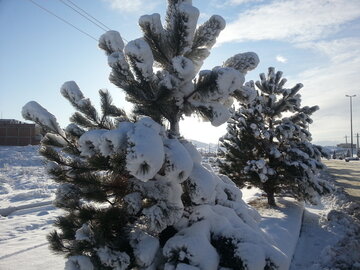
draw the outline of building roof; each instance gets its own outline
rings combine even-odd
[[[0,119],[0,125],[9,124],[27,124],[29,123],[22,122],[18,120],[12,119]]]

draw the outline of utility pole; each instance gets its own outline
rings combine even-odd
[[[356,134],[357,140],[357,154],[359,151],[359,133]]]
[[[349,136],[345,135],[344,139],[345,137],[346,147],[348,143],[347,141],[347,137]]]
[[[355,95],[345,95],[345,96],[350,98],[350,118],[351,134],[351,157],[353,157],[353,134],[352,119],[352,98],[357,96]]]

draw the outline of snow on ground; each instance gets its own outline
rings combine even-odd
[[[305,209],[303,222],[300,236],[290,270],[318,270],[322,269],[327,270],[360,270],[360,204],[349,200],[349,196],[345,194],[342,188],[337,188],[331,195],[323,197],[318,205],[306,205]],[[326,172],[321,177],[326,178],[331,182],[335,182],[334,178]]]
[[[48,177],[43,167],[43,159],[38,153],[38,146],[16,147],[6,147],[2,146],[0,149],[0,269],[4,270],[21,269],[63,269],[63,258],[51,254],[47,247],[46,234],[52,230],[52,224],[57,216],[60,214],[60,210],[55,209],[51,203],[57,185]]]
[[[288,259],[286,263],[287,267],[288,268],[294,255],[298,240],[301,226],[304,209],[304,204],[297,202],[293,199],[288,197],[282,198],[276,198],[277,206],[276,208],[272,208],[267,205],[267,199],[263,197],[257,197],[257,200],[253,195],[248,203],[258,210],[262,217],[259,225],[262,230],[266,232],[273,241],[274,245],[278,247],[286,256]]]
[[[294,254],[295,249],[298,241],[302,220],[304,209],[303,203],[296,202],[293,198],[277,198],[277,208],[267,208],[269,207],[258,208],[261,215],[262,219],[260,223],[260,227],[265,231],[272,237],[275,242],[277,247],[284,253],[285,253],[288,259],[287,263],[287,267],[289,267]]]
[[[64,259],[60,256],[53,255],[48,248],[46,236],[52,229],[52,224],[61,211],[54,208],[51,204],[56,187],[53,181],[49,179],[43,167],[43,160],[37,152],[38,146],[29,146],[25,147],[0,147],[0,269],[5,270],[21,269],[30,270],[46,269],[59,270],[64,268]],[[266,207],[265,198],[261,198],[261,190],[254,188],[244,188],[243,193],[243,199],[257,208],[262,216],[260,227],[267,232],[275,245],[288,256],[290,262],[291,256],[295,253],[290,269],[297,270],[338,269],[360,269],[360,224],[360,209],[358,205],[347,202],[340,191],[322,199],[321,205],[315,206],[306,205],[300,238],[298,239],[304,205],[289,198],[278,199],[278,208],[274,209]]]
[[[14,207],[26,204],[37,203],[46,201],[50,203],[57,186],[49,178],[44,171],[43,164],[43,160],[37,152],[39,148],[36,146],[30,146],[26,147],[0,147],[0,208],[3,209],[7,207]]]

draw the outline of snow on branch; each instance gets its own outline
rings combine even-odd
[[[181,29],[180,27],[181,31],[179,34],[180,36],[180,49],[179,53],[181,54],[185,54],[187,52],[191,50],[192,45],[195,31],[197,22],[199,15],[199,10],[195,7],[190,4],[184,2],[178,5],[179,12],[179,18],[180,22],[178,22],[182,25]]]
[[[101,36],[99,40],[99,47],[104,50],[105,50],[108,55],[115,52],[122,52],[122,51],[124,48],[124,43],[119,32],[113,30],[109,30],[111,31],[108,31]]]
[[[199,48],[204,48],[211,49],[215,43],[217,38],[222,30],[224,29],[226,25],[225,21],[221,16],[217,15],[212,15],[210,19],[200,26],[198,28],[195,33],[194,38],[192,49]]]
[[[42,127],[46,129],[47,131],[55,133],[64,136],[65,134],[63,130],[60,127],[55,116],[50,113],[44,108],[41,105],[34,101],[31,101],[22,107],[22,115],[24,119],[32,121],[38,124]]]
[[[125,48],[125,54],[130,64],[133,71],[137,78],[141,81],[145,80],[146,81],[150,81],[153,76],[153,64],[154,60],[152,52],[150,47],[147,42],[140,38],[128,43]]]
[[[241,53],[237,54],[230,58],[226,60],[223,66],[227,67],[231,67],[235,69],[244,74],[256,68],[260,61],[256,53],[252,52],[248,52],[244,53]]]

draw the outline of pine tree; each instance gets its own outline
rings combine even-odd
[[[274,194],[279,193],[291,195],[298,199],[303,199],[314,202],[318,194],[326,193],[329,189],[328,184],[318,177],[319,170],[323,169],[324,165],[321,161],[321,156],[328,157],[328,153],[318,146],[311,143],[311,134],[308,130],[308,126],[312,123],[311,115],[318,110],[318,106],[308,107],[302,107],[299,90],[303,87],[300,83],[289,89],[284,87],[286,79],[282,78],[282,72],[276,72],[272,67],[268,69],[268,75],[260,74],[260,81],[254,82],[250,81],[243,87],[257,90],[257,96],[250,104],[245,104],[236,111],[228,122],[227,133],[221,140],[221,145],[224,149],[224,159],[220,163],[220,172],[227,175],[240,186],[248,184],[258,187],[266,193],[269,205],[276,206]]]
[[[97,112],[90,100],[86,99],[75,82],[66,82],[61,89],[61,93],[77,110],[70,119],[71,123],[65,130],[61,129],[55,117],[35,102],[30,102],[23,107],[24,118],[35,122],[48,132],[42,142],[41,153],[47,160],[48,173],[60,184],[54,204],[66,212],[54,223],[57,228],[48,238],[53,251],[64,254],[68,258],[65,269],[87,270],[98,269],[208,269],[286,269],[286,256],[271,243],[257,224],[260,217],[256,211],[243,202],[241,192],[229,178],[223,175],[217,175],[208,167],[201,164],[201,156],[193,145],[180,136],[179,122],[183,115],[198,114],[217,126],[228,121],[233,95],[244,102],[254,97],[252,89],[242,87],[245,73],[256,67],[259,61],[255,53],[238,54],[211,70],[199,71],[203,62],[209,53],[225,23],[221,16],[213,16],[203,24],[196,28],[199,11],[187,1],[169,0],[164,28],[158,14],[141,16],[139,23],[145,37],[131,41],[125,46],[119,33],[111,30],[100,37],[99,46],[106,52],[111,70],[110,80],[125,92],[127,100],[134,104],[133,117],[129,117],[120,109],[113,105],[111,98],[107,91],[101,90],[101,113]],[[161,69],[154,74],[153,65]]]

